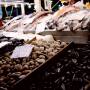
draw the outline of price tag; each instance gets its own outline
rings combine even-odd
[[[36,33],[39,33],[45,31],[45,29],[46,23],[45,22],[37,24],[36,31]]]
[[[17,46],[14,50],[11,56],[11,58],[18,58],[29,57],[31,53],[34,46],[29,44],[28,44],[21,46]]]

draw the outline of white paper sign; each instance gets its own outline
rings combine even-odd
[[[46,23],[44,21],[43,23],[37,24],[36,31],[36,33],[39,33],[45,31],[45,29]]]
[[[11,56],[11,58],[16,58],[29,57],[31,53],[34,46],[29,44],[28,44],[21,46],[17,46],[14,50]]]

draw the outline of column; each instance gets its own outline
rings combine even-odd
[[[41,0],[34,0],[35,6],[36,13],[37,12],[41,11]]]

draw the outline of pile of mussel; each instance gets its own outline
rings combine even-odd
[[[57,59],[57,62],[54,63],[44,70],[39,73],[41,75],[37,75],[36,78],[33,78],[32,82],[29,87],[28,90],[47,90],[45,89],[50,90],[90,90],[90,44],[80,44],[82,45],[75,44],[74,46],[70,48],[59,57],[55,59]]]

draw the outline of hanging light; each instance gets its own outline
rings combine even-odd
[[[29,3],[28,8],[31,8],[31,5]]]
[[[16,4],[13,6],[16,8],[19,6]]]

